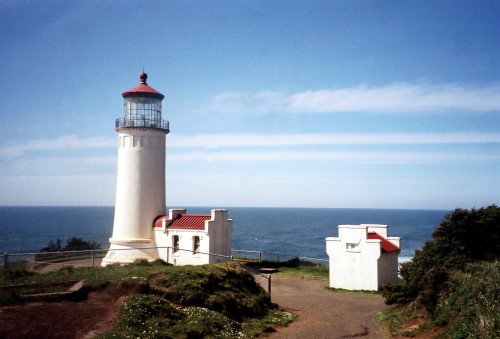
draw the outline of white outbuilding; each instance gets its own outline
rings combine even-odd
[[[210,214],[187,214],[185,209],[170,209],[168,216],[158,218],[155,223],[155,234],[156,244],[160,247],[159,252],[159,256],[164,260],[174,265],[189,265],[208,264],[225,261],[228,261],[231,255],[232,220],[227,218],[228,211],[223,209],[216,210],[212,210]]]
[[[326,250],[329,257],[329,261],[330,287],[351,290],[377,290],[387,284],[398,282],[398,257],[400,250],[400,237],[388,237],[388,226],[375,224],[362,224],[360,225],[338,225],[338,237],[330,237],[326,238]]]

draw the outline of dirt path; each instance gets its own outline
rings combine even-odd
[[[382,297],[378,295],[362,294],[334,293],[323,288],[329,283],[325,281],[318,281],[272,276],[272,301],[277,304],[297,315],[298,319],[287,327],[280,329],[269,337],[274,339],[283,338],[298,338],[302,339],[309,338],[319,339],[326,338],[330,339],[337,338],[382,338],[386,337],[383,330],[378,327],[373,320],[373,315],[386,308]]]

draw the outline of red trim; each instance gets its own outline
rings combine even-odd
[[[171,225],[167,225],[167,229],[182,229],[201,230],[205,230],[205,221],[211,220],[211,215],[182,214],[169,224]],[[155,227],[162,227],[162,219],[168,219],[168,216],[163,216],[156,219],[154,223]]]
[[[123,93],[122,94],[123,97],[132,96],[132,95],[143,96],[148,96],[156,98],[162,100],[164,97],[164,95],[152,88],[146,84],[140,84]]]
[[[127,91],[123,93],[122,94],[123,97],[132,96],[144,96],[151,97],[162,100],[164,99],[164,95],[147,85],[146,81],[147,79],[147,74],[145,73],[141,73],[140,76],[141,83],[138,85]]]
[[[397,246],[393,243],[382,236],[375,232],[368,232],[368,236],[367,237],[368,239],[377,240],[381,240],[381,244],[382,250],[387,252],[398,251],[400,250],[398,246]]]

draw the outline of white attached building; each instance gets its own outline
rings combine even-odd
[[[398,257],[400,250],[400,237],[388,237],[388,225],[362,224],[360,225],[338,225],[338,237],[330,237],[326,238],[326,249],[330,262],[329,270],[330,278],[330,287],[351,290],[377,290],[387,284],[398,282]]]
[[[164,260],[174,265],[192,265],[207,264],[226,261],[230,261],[231,251],[232,225],[233,221],[227,218],[227,210],[212,210],[210,215],[186,214],[186,209],[170,209],[168,216],[158,218],[155,223],[155,237],[157,246],[169,248],[159,248],[159,256]]]

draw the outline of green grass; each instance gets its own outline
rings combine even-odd
[[[469,265],[462,271],[453,272],[450,277],[450,292],[440,302],[435,316],[433,317],[436,324],[448,324],[448,330],[440,337],[445,338],[500,338],[500,291],[499,287],[500,277],[500,261],[493,262],[482,262]]]
[[[375,320],[388,330],[388,331],[392,337],[412,337],[432,327],[426,320],[422,309],[414,304],[409,304],[407,305],[400,305],[392,307],[382,312],[377,313],[375,316]],[[411,327],[407,325],[411,323]]]
[[[326,290],[337,293],[346,293],[355,295],[362,294],[367,295],[365,294],[377,295],[381,293],[379,291],[367,290],[350,290],[339,288],[325,287]]]
[[[121,305],[116,326],[113,330],[99,335],[98,338],[253,338],[265,333],[272,332],[276,326],[285,326],[296,318],[293,314],[279,310],[276,305],[271,303],[269,296],[255,281],[252,275],[235,263],[226,263],[196,266],[170,266],[161,261],[150,263],[143,261],[128,265],[112,265],[104,267],[65,268],[57,271],[41,274],[17,270],[0,271],[0,285],[25,284],[40,284],[51,282],[85,279],[92,288],[98,288],[111,281],[122,283],[138,284],[147,287],[140,289],[141,293],[130,295]],[[4,304],[14,304],[19,302],[17,294],[3,294]]]
[[[276,275],[280,276],[284,276],[297,278],[317,280],[328,280],[329,276],[329,269],[325,266],[320,265],[316,266],[310,266],[288,267],[280,267]]]
[[[298,258],[294,258],[287,261],[271,261],[265,260],[260,262],[257,260],[247,260],[246,263],[250,266],[257,269],[260,268],[267,268],[276,269],[276,272],[272,275],[282,276],[305,279],[320,280],[327,280],[329,277],[329,270],[328,266],[317,264],[309,261],[301,260]]]
[[[0,271],[0,286],[16,284],[41,284],[49,282],[65,281],[70,280],[85,280],[87,285],[93,287],[97,287],[109,281],[146,283],[149,275],[164,272],[168,269],[169,265],[159,259],[158,261],[151,263],[140,261],[133,264],[125,265],[114,264],[103,267],[81,267],[77,268],[71,267],[65,267],[59,270],[53,271],[46,273],[37,273],[20,270],[14,270]]]

